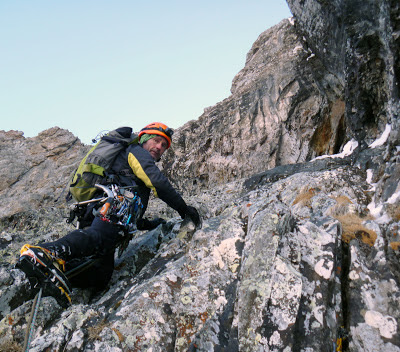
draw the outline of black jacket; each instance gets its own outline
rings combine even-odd
[[[156,165],[150,153],[138,144],[132,144],[118,155],[112,169],[118,176],[120,185],[125,186],[138,185],[138,194],[143,202],[143,213],[146,211],[151,189],[156,197],[158,197],[184,217],[187,210],[187,206],[185,202],[178,192],[174,188],[166,177],[162,173]]]

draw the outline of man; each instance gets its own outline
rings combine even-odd
[[[94,219],[90,227],[86,229],[76,230],[69,233],[64,237],[56,241],[35,246],[27,244],[22,247],[17,267],[24,271],[33,286],[44,282],[48,293],[54,296],[61,305],[65,306],[71,303],[70,294],[73,285],[79,287],[92,287],[98,289],[103,289],[110,279],[114,268],[114,256],[115,248],[121,240],[121,226],[114,221],[112,216],[103,216],[100,212]],[[137,221],[137,228],[144,230],[151,229],[166,221],[161,219],[149,220],[142,217],[146,210],[151,191],[168,205],[178,212],[182,218],[188,217],[197,227],[201,227],[201,219],[196,209],[187,205],[183,199],[157,167],[155,162],[160,160],[165,151],[170,147],[173,131],[164,124],[155,122],[144,127],[139,134],[139,143],[130,145],[127,149],[120,152],[111,168],[117,177],[119,186],[134,188],[141,201],[143,207]],[[78,264],[86,257],[98,258],[96,264],[91,270],[81,274],[72,279],[67,278],[64,273]]]

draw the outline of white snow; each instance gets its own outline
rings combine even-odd
[[[391,125],[387,123],[385,129],[380,138],[379,138],[372,143],[369,147],[372,148],[378,147],[383,145],[387,140],[391,131]]]
[[[367,169],[367,180],[366,178],[367,183],[372,184],[370,185],[374,185],[372,183],[373,170],[371,169]]]
[[[358,142],[355,140],[353,139],[350,141],[344,146],[343,151],[342,153],[338,154],[337,153],[337,157],[344,157],[352,154],[354,150],[358,147]]]
[[[374,200],[367,206],[372,216],[374,216],[376,223],[381,224],[389,223],[391,220],[390,216],[386,212],[384,208],[385,204],[393,204],[399,201],[400,197],[400,190],[397,186],[397,192],[393,193],[387,201],[383,203],[376,204]],[[383,145],[387,140],[390,134],[391,130],[391,125],[387,124],[384,131],[381,136],[381,137],[374,141],[369,147],[374,148]],[[370,191],[376,191],[377,183],[372,183],[373,174],[373,170],[369,169],[367,171],[367,177],[366,182],[371,185]]]
[[[379,224],[386,224],[390,222],[391,220],[390,216],[384,211],[384,205],[380,203],[381,204],[376,204],[373,200],[367,207],[369,210],[371,214],[375,219],[375,222]]]
[[[392,204],[396,203],[396,202],[400,197],[400,189],[399,191],[394,193],[387,201],[387,203]]]
[[[319,159],[330,158],[342,158],[352,154],[355,149],[357,148],[358,144],[359,143],[355,140],[353,139],[347,143],[344,147],[342,153],[331,155],[323,155],[315,158],[311,160],[311,162]]]
[[[310,53],[312,54],[308,57],[307,57],[306,61],[307,61],[312,58],[316,56],[315,55],[314,53]]]
[[[380,216],[383,206],[382,204],[377,205],[376,206],[375,201],[372,201],[367,207],[369,210],[372,216],[376,217]]]
[[[382,216],[377,219],[376,218],[376,223],[381,224],[387,224],[392,220],[390,216],[386,213],[385,212]]]

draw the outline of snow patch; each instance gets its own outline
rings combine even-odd
[[[376,219],[375,220],[376,223],[381,224],[387,224],[391,221],[391,217],[386,213],[383,214],[383,215]]]
[[[352,154],[354,150],[358,147],[358,142],[355,140],[353,139],[347,143],[346,144],[344,147],[342,152],[338,154],[328,155],[323,155],[315,158],[311,160],[311,162],[319,159],[330,158],[343,158]]]
[[[375,148],[383,145],[387,140],[391,131],[391,125],[387,123],[385,129],[380,138],[379,138],[372,143],[369,147],[371,148]]]
[[[316,56],[315,55],[314,53],[310,53],[312,54],[308,57],[307,57],[306,61],[307,61],[312,58]]]
[[[391,217],[384,211],[384,204],[381,203],[377,204],[373,200],[367,207],[370,212],[371,215],[375,218],[375,222],[379,224],[386,224],[390,222],[391,221]],[[395,204],[400,198],[400,189],[399,191],[394,193],[385,203],[388,204]],[[375,190],[375,187],[373,183],[373,190]],[[367,180],[368,182],[368,178],[367,176]]]
[[[367,207],[369,210],[372,216],[377,217],[378,217],[382,214],[381,213],[383,206],[382,204],[377,205],[376,206],[375,201],[372,201]]]
[[[388,204],[393,204],[397,202],[400,197],[400,189],[399,191],[393,194],[387,201]]]
[[[376,191],[376,189],[377,183],[373,183],[372,181],[373,175],[373,171],[372,169],[368,169],[367,172],[367,177],[366,182],[371,185],[371,189],[370,187],[369,191]]]
[[[375,222],[379,224],[385,224],[391,221],[390,217],[383,211],[383,204],[380,204],[376,205],[374,200],[366,207],[369,209],[371,215],[375,218]]]
[[[373,170],[371,169],[367,169],[367,180],[366,178],[367,183],[371,184],[372,185]]]

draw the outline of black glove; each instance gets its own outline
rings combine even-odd
[[[165,220],[161,218],[156,218],[152,220],[146,219],[147,218],[142,218],[138,220],[136,224],[138,230],[151,230],[162,224],[166,223],[166,220]]]
[[[197,209],[191,206],[187,206],[187,208],[185,212],[185,215],[189,217],[191,221],[195,224],[196,228],[201,228],[202,225],[202,221]]]

